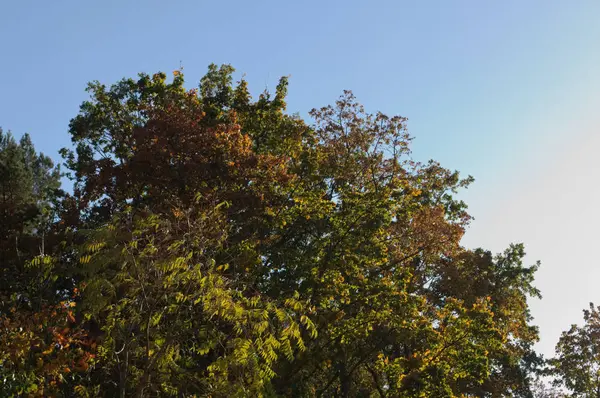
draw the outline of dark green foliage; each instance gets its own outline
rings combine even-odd
[[[17,142],[10,132],[3,132],[0,128],[0,250],[1,260],[0,267],[4,282],[0,288],[0,297],[6,299],[13,294],[24,294],[23,299],[32,299],[32,290],[40,291],[39,287],[31,285],[39,282],[25,266],[34,256],[48,254],[53,241],[50,235],[53,223],[57,221],[57,205],[60,194],[60,175],[58,167],[55,168],[50,158],[36,152],[29,136],[26,134]]]

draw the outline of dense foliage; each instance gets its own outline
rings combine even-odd
[[[589,309],[583,311],[585,321],[584,326],[572,325],[569,330],[563,332],[556,346],[556,357],[550,360],[551,367],[550,372],[555,378],[555,385],[566,387],[576,397],[600,397],[600,309],[591,303]]]
[[[459,244],[470,218],[455,192],[472,182],[432,161],[424,164],[411,161],[405,117],[367,113],[347,91],[334,105],[312,110],[310,122],[286,112],[287,79],[281,79],[273,94],[265,92],[253,101],[244,80],[233,84],[231,66],[211,66],[197,89],[185,89],[183,74],[177,70],[170,82],[163,73],[122,80],[110,87],[97,82],[89,84],[90,97],[69,124],[74,148],[61,151],[74,186],[72,195],[59,190],[59,174],[47,157],[36,153],[27,135],[18,144],[9,134],[0,135],[1,265],[4,283],[0,286],[0,395],[69,396],[462,397],[532,396],[533,374],[540,362],[532,348],[538,337],[526,301],[540,294],[532,285],[536,266],[523,266],[524,246],[515,244],[496,256],[483,249],[467,250]]]

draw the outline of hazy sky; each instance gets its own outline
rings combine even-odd
[[[414,141],[414,156],[420,160],[433,158],[476,178],[476,183],[463,195],[476,218],[464,241],[467,246],[482,246],[499,252],[511,242],[525,242],[530,262],[543,261],[536,281],[545,298],[532,303],[533,313],[542,333],[541,352],[550,354],[561,330],[582,319],[581,311],[591,300],[600,303],[600,261],[596,255],[600,242],[600,167],[597,154],[600,145],[600,4],[599,0],[429,1],[200,1],[107,1],[0,1],[0,125],[18,135],[28,131],[39,149],[57,158],[58,148],[68,145],[67,124],[85,98],[85,83],[94,79],[108,84],[140,72],[171,71],[183,65],[189,86],[195,85],[210,63],[230,63],[246,76],[254,93],[274,87],[279,76],[291,75],[289,110],[304,114],[311,108],[333,102],[343,89],[352,89],[368,109],[407,116]]]

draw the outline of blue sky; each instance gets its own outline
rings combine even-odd
[[[600,303],[600,290],[595,287],[600,268],[594,254],[600,235],[595,227],[600,219],[600,189],[595,187],[600,171],[596,161],[600,120],[597,110],[600,103],[600,1],[542,0],[487,2],[473,0],[435,1],[151,1],[106,0],[101,2],[21,0],[0,2],[0,126],[19,135],[28,131],[39,149],[57,158],[58,149],[69,144],[67,125],[86,96],[85,84],[92,79],[107,83],[142,72],[171,71],[183,65],[189,86],[195,85],[210,63],[230,63],[246,76],[254,93],[274,87],[279,76],[291,75],[289,111],[305,114],[311,108],[333,102],[343,89],[352,89],[369,110],[407,116],[414,141],[414,156],[421,161],[433,157],[447,167],[475,176],[477,181],[464,196],[476,218],[464,244],[500,251],[511,242],[522,241],[527,245],[530,262],[540,259],[543,264],[537,281],[545,300],[532,303],[534,316],[542,331],[541,351],[550,355],[559,332],[581,319],[581,311],[590,300]]]

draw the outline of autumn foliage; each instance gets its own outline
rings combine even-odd
[[[350,92],[345,92],[334,105],[312,110],[308,121],[286,113],[287,78],[281,79],[273,94],[266,92],[253,101],[244,80],[233,84],[231,67],[211,65],[198,90],[187,90],[180,70],[169,80],[161,73],[122,80],[109,88],[97,82],[89,84],[90,97],[69,124],[73,147],[61,151],[75,189],[68,195],[53,185],[49,195],[28,199],[28,205],[45,210],[42,228],[21,222],[2,236],[1,270],[26,269],[19,283],[1,286],[0,391],[6,394],[40,396],[185,396],[396,397],[531,396],[530,383],[539,359],[531,349],[538,335],[530,320],[527,298],[540,295],[532,285],[536,266],[522,266],[523,246],[515,245],[495,257],[486,250],[467,250],[459,244],[470,219],[465,205],[454,196],[471,181],[433,161],[423,164],[411,160],[406,118],[367,113]],[[3,210],[22,207],[8,177],[2,182]],[[28,251],[14,243],[29,239]],[[3,154],[18,144],[2,146]]]

